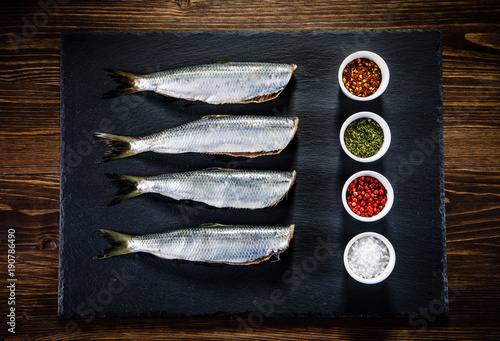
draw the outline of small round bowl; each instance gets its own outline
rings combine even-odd
[[[392,272],[395,266],[396,258],[396,254],[394,248],[387,238],[386,238],[380,234],[372,232],[365,232],[360,234],[359,234],[350,240],[345,249],[343,258],[345,267],[350,276],[359,282],[366,284],[374,284],[379,283],[385,280]],[[349,263],[348,256],[350,250],[353,244],[360,239],[366,237],[373,237],[379,240],[384,243],[389,253],[389,261],[387,265],[383,271],[377,276],[373,278],[365,278],[360,276],[354,272]]]
[[[339,85],[342,91],[348,98],[359,101],[367,101],[372,100],[380,96],[386,89],[389,83],[390,76],[389,69],[387,65],[383,59],[378,55],[372,52],[368,51],[358,51],[346,57],[340,66],[338,73],[338,77]],[[381,71],[381,83],[379,87],[376,92],[368,96],[364,97],[357,96],[350,93],[344,85],[342,78],[342,75],[345,68],[350,62],[358,58],[365,58],[374,61],[379,67]]]
[[[351,158],[356,161],[366,163],[375,161],[382,157],[386,153],[389,148],[391,141],[391,132],[389,127],[385,120],[377,114],[366,111],[362,111],[354,114],[347,118],[343,124],[340,131],[340,143],[345,153]],[[380,125],[383,130],[384,137],[384,141],[379,151],[374,155],[370,157],[365,158],[359,157],[350,152],[347,147],[345,143],[344,135],[346,130],[350,123],[361,118],[369,118],[374,120]]]
[[[384,217],[391,210],[394,200],[394,192],[392,187],[390,183],[384,176],[377,172],[368,170],[364,170],[356,173],[351,176],[345,183],[342,190],[342,202],[346,211],[353,217],[358,220],[364,222],[373,222],[378,220]],[[361,176],[367,176],[372,177],[378,180],[385,187],[386,191],[387,200],[385,205],[383,209],[377,214],[371,217],[365,217],[359,216],[352,211],[347,202],[346,196],[348,187],[352,181]]]

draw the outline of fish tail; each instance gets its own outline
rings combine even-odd
[[[101,255],[94,257],[96,259],[100,259],[109,258],[115,256],[127,254],[132,253],[137,251],[132,250],[128,247],[128,243],[132,236],[128,234],[120,233],[115,231],[103,229],[96,229],[97,233],[103,238],[110,244],[111,248],[104,250]]]
[[[116,198],[107,205],[112,206],[122,202],[129,199],[136,197],[144,193],[144,192],[137,187],[138,183],[143,178],[136,176],[125,175],[115,174],[106,174],[112,181],[118,185],[119,189]]]
[[[95,136],[99,138],[108,144],[111,148],[97,163],[103,163],[109,161],[118,159],[130,156],[137,154],[137,152],[133,151],[131,148],[130,142],[134,139],[132,137],[115,135],[112,134],[96,132]]]
[[[108,92],[103,95],[103,98],[110,98],[123,95],[134,93],[142,91],[142,90],[136,87],[136,80],[140,75],[124,72],[119,70],[109,69],[104,69],[109,72],[110,72],[110,76],[115,80],[120,83],[117,89]]]

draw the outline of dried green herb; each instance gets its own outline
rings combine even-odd
[[[347,149],[356,156],[363,158],[367,158],[376,154],[380,149],[384,141],[384,135],[382,127],[374,120],[369,118],[360,118],[350,123],[344,134],[344,139]]]

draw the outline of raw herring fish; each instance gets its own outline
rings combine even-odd
[[[295,180],[296,171],[273,171],[222,169],[217,168],[145,177],[111,174],[107,176],[117,181],[122,188],[118,195],[109,205],[113,205],[145,193],[157,193],[178,200],[190,200],[204,203],[213,207],[222,208],[257,209],[275,205],[280,202],[289,191]]]
[[[112,149],[99,162],[104,162],[134,155],[140,153],[149,151],[172,154],[192,152],[216,154],[226,154],[235,156],[255,157],[265,155],[279,154],[293,138],[298,128],[299,118],[250,116],[215,115],[213,116],[206,116],[199,120],[194,121],[153,134],[142,137],[135,137],[121,136],[99,132],[95,135],[110,145]]]
[[[284,90],[297,66],[293,64],[241,62],[229,62],[227,63],[217,63],[185,67],[156,73],[142,75],[132,74],[117,70],[108,69],[112,76],[123,85],[116,90],[108,93],[103,97],[110,97],[144,91],[153,91],[170,97],[201,101],[212,104],[264,102],[275,98]]]
[[[199,227],[160,233],[134,236],[104,229],[97,230],[99,234],[109,242],[112,247],[103,251],[102,255],[94,257],[100,259],[131,253],[140,252],[149,253],[163,259],[176,259],[199,262],[221,263],[239,265],[256,264],[268,259],[273,255],[277,256],[288,248],[294,232],[294,225],[286,226],[247,226],[212,224],[207,224]]]

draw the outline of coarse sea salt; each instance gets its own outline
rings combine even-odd
[[[351,246],[348,252],[348,263],[353,272],[360,277],[367,279],[371,279],[380,275],[385,269],[389,263],[390,257],[389,251],[384,242],[373,236],[365,236],[355,241]]]

